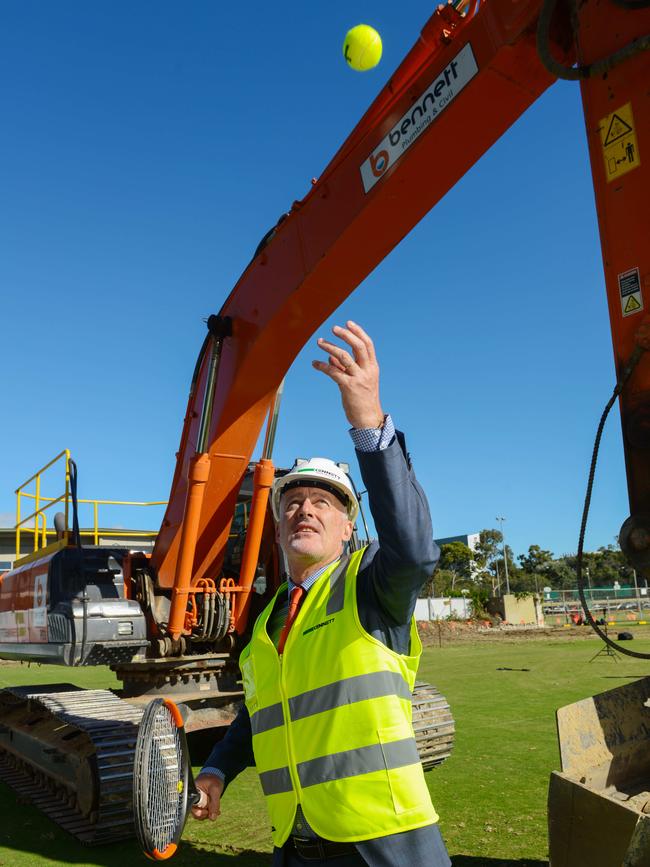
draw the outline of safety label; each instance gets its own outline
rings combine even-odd
[[[620,294],[622,311],[623,316],[625,317],[643,310],[643,303],[639,267],[629,270],[618,275],[618,282]]]
[[[47,626],[47,573],[36,575],[34,579],[34,592],[32,618],[32,625],[35,627],[43,627]]]
[[[606,177],[609,183],[640,165],[640,159],[634,125],[631,103],[629,102],[611,114],[601,120],[600,127]]]

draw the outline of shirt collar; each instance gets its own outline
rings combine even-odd
[[[288,594],[290,595],[292,590],[297,586],[302,586],[305,592],[307,593],[322,574],[336,562],[341,558],[337,556],[337,558],[319,569],[310,575],[303,581],[301,585],[297,585],[288,577]]]

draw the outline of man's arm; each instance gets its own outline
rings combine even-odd
[[[385,449],[370,451],[356,451],[361,472],[378,536],[379,546],[372,545],[362,563],[360,574],[360,614],[368,631],[375,632],[378,625],[367,612],[378,606],[388,627],[409,624],[420,589],[433,572],[439,557],[439,550],[434,541],[429,507],[424,493],[415,476],[402,434],[398,430],[393,440]]]
[[[203,769],[218,769],[223,775],[224,781],[226,786],[246,768],[255,765],[252,744],[252,734],[250,718],[246,705],[243,704],[222,740],[216,743],[204,764]]]
[[[347,327],[334,326],[333,333],[349,345],[350,351],[322,338],[317,343],[328,354],[328,362],[314,361],[313,366],[331,378],[340,388],[344,411],[352,428],[362,475],[379,538],[379,550],[373,544],[364,559],[359,577],[368,593],[359,611],[363,619],[364,610],[379,610],[382,630],[395,626],[406,626],[414,609],[419,589],[434,570],[439,554],[433,539],[430,515],[426,498],[414,475],[402,434],[397,433],[392,442],[387,445],[381,432],[385,422],[379,394],[379,368],[372,340],[357,323],[348,320]],[[374,618],[369,631],[376,632]],[[375,441],[375,447],[366,445]]]
[[[209,799],[208,807],[204,809],[193,808],[192,813],[196,819],[216,819],[220,812],[220,799],[228,784],[233,780],[246,768],[255,764],[252,746],[252,733],[249,712],[243,704],[235,719],[229,727],[225,737],[214,746],[196,780],[196,787],[207,794]]]

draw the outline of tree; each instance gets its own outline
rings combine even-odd
[[[540,574],[550,567],[553,561],[553,552],[543,549],[537,545],[531,545],[528,550],[528,554],[518,556],[522,569],[529,574]]]
[[[633,586],[634,582],[634,575],[632,567],[628,564],[621,550],[612,545],[600,548],[593,554],[595,573],[593,577],[590,572],[590,578],[593,586],[612,586],[615,581],[619,581],[623,585]]]
[[[460,542],[453,542],[442,546],[440,563],[435,573],[423,587],[422,594],[436,596],[460,595],[461,590],[487,592],[505,592],[505,574],[503,554],[503,536],[499,530],[485,529],[479,533],[479,540],[474,550]],[[541,592],[545,585],[555,589],[576,589],[577,583],[575,555],[554,556],[553,552],[533,543],[526,554],[519,555],[517,565],[511,548],[506,546],[509,584],[511,592]],[[634,582],[633,570],[618,547],[610,544],[595,551],[583,553],[583,578],[591,587],[611,588],[616,580],[623,586],[631,586]]]
[[[506,592],[506,573],[504,563],[503,551],[501,550],[498,555],[493,561],[492,565],[495,579],[494,584],[495,593],[502,594]],[[510,546],[506,545],[505,547],[507,562],[508,585],[510,586],[510,590],[513,591],[513,584],[517,587],[519,571],[514,561],[514,555]]]
[[[563,556],[553,561],[547,573],[548,581],[549,585],[555,589],[571,589],[576,587],[575,557],[571,557]]]
[[[516,569],[511,573],[509,572],[509,584],[511,593],[533,593],[537,592],[538,588],[537,576],[520,569]]]
[[[622,552],[613,545],[599,548],[596,552],[584,552],[582,566],[583,577],[585,584],[589,584],[593,587],[612,587],[616,580],[622,585],[632,586],[634,582],[633,568],[627,563]],[[577,581],[577,557],[573,555],[566,555],[559,560],[572,574],[571,584],[564,582],[564,586],[576,587]]]
[[[453,592],[456,588],[456,583],[463,580],[471,582],[474,558],[474,554],[468,546],[460,542],[452,542],[441,546],[440,570],[448,572],[451,578],[451,584],[450,591]]]
[[[500,555],[500,547],[504,541],[501,531],[494,529],[482,529],[479,535],[479,541],[474,549],[473,556],[476,570],[474,576],[476,582],[494,592],[499,582],[499,574],[503,574],[503,567],[499,571],[498,559]]]
[[[553,568],[553,552],[543,549],[538,545],[532,544],[528,550],[528,554],[519,555],[518,559],[521,565],[520,579],[519,582],[522,588],[530,592],[534,591],[539,592],[540,587],[547,586],[550,580],[549,576]]]
[[[495,529],[484,529],[480,531],[479,540],[474,550],[473,557],[479,572],[484,571],[489,571],[490,567],[493,562],[499,555],[499,546],[502,545],[503,539],[502,533]]]
[[[519,571],[514,559],[514,553],[511,547],[506,544],[505,547],[505,551],[507,560],[508,572],[509,577],[513,576],[514,577],[517,573]],[[503,565],[503,556],[500,561]]]

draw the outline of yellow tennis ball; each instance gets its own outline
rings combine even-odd
[[[379,63],[382,55],[382,42],[379,33],[369,25],[359,24],[348,31],[345,38],[343,48],[343,54],[349,66],[358,71],[365,71],[371,69]]]

